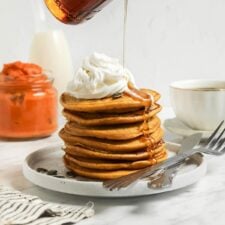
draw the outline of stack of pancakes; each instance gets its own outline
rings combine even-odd
[[[61,97],[61,102],[64,108],[63,113],[67,120],[67,122],[64,127],[60,132],[60,136],[65,143],[64,152],[65,150],[64,161],[67,168],[80,176],[102,180],[113,179],[132,173],[140,169],[156,164],[166,159],[167,155],[164,142],[162,140],[163,132],[160,126],[160,120],[157,116],[162,107],[157,102],[161,96],[157,92],[150,90],[143,89],[133,95],[125,93],[114,95],[115,96],[94,100],[82,100],[78,99],[65,92]]]

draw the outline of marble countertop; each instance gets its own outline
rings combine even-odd
[[[22,164],[25,157],[30,153],[40,148],[48,146],[57,142],[61,142],[56,133],[50,137],[39,140],[22,142],[12,142],[0,141],[0,184],[6,185],[12,187],[25,193],[36,195],[44,200],[53,202],[70,204],[78,206],[83,205],[89,201],[94,201],[96,214],[93,218],[81,222],[80,224],[91,225],[122,225],[126,224],[133,225],[165,225],[203,225],[225,225],[225,157],[207,159],[208,161],[208,171],[205,177],[195,184],[180,190],[146,197],[124,198],[91,198],[75,196],[49,191],[35,186],[24,178],[22,171]],[[171,109],[167,109],[161,114],[163,118],[173,117]],[[166,138],[172,138],[168,134]],[[63,121],[59,122],[62,126]]]

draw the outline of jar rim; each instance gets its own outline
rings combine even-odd
[[[0,80],[0,87],[39,87],[47,85],[53,85],[54,79],[52,75],[53,74],[49,72],[51,71],[43,71],[43,73],[37,74],[29,75],[29,78],[25,80],[10,80],[10,77],[9,79],[5,81],[6,80]],[[43,74],[46,78],[47,79],[35,80],[35,78],[43,76]]]

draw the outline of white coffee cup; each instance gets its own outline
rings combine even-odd
[[[186,80],[182,81],[178,81],[174,82],[170,85],[170,92],[171,102],[172,106],[177,118],[187,125],[191,128],[197,130],[207,131],[215,129],[222,120],[225,120],[225,80]]]

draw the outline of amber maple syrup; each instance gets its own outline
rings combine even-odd
[[[48,8],[53,15],[60,21],[67,24],[79,24],[84,22],[85,21],[90,19],[105,6],[113,0],[44,0]]]
[[[85,21],[90,19],[105,6],[113,0],[44,0],[48,8],[55,17],[62,22],[68,24],[79,24]],[[148,115],[151,109],[154,104],[154,100],[153,96],[135,88],[129,84],[129,88],[126,92],[125,90],[125,94],[136,100],[143,102],[144,108],[143,119],[143,123],[140,129],[141,129],[143,135],[142,139],[146,146],[149,153],[150,158],[153,156],[154,152],[153,150],[155,146],[155,140],[151,137],[150,132],[149,121],[149,117]],[[127,30],[128,8],[128,0],[124,0],[124,13],[123,36],[123,50],[122,48],[123,54],[122,53],[123,60],[123,65],[125,68],[126,60],[126,46]]]
[[[125,95],[127,95],[136,100],[143,102],[144,107],[143,118],[143,122],[141,126],[140,127],[142,134],[143,135],[141,139],[145,144],[147,148],[147,151],[149,155],[149,159],[151,160],[153,165],[154,164],[158,162],[153,158],[152,160],[152,158],[154,155],[154,148],[155,142],[154,138],[150,135],[149,117],[148,115],[151,109],[151,108],[154,104],[154,97],[150,94],[148,94],[140,90],[136,89],[133,85],[129,84],[128,87],[129,88],[125,91]],[[126,60],[126,41],[127,27],[128,7],[128,0],[124,0],[124,14],[123,35],[123,65],[125,68]]]
[[[124,0],[124,14],[123,29],[123,50],[122,48],[123,52],[122,56],[123,58],[123,65],[125,68],[126,53],[126,41],[127,27],[128,7],[128,0]]]
[[[127,95],[135,100],[137,100],[143,102],[144,107],[143,118],[143,122],[141,126],[140,127],[140,132],[141,130],[143,137],[142,135],[141,142],[142,140],[145,144],[146,145],[149,156],[150,159],[153,160],[152,162],[156,163],[156,160],[151,158],[155,155],[154,154],[155,142],[154,138],[151,136],[150,131],[149,121],[149,117],[148,115],[151,109],[151,107],[154,103],[154,97],[150,94],[148,94],[142,91],[137,89],[130,84],[129,83],[128,90],[125,91],[125,95]]]
[[[149,157],[152,158],[153,154],[152,148],[154,148],[154,144],[155,142],[154,138],[152,138],[150,134],[149,117],[148,115],[151,109],[151,108],[154,104],[154,100],[153,96],[142,91],[137,89],[130,84],[129,84],[128,88],[129,89],[125,91],[125,94],[136,100],[143,102],[144,104],[143,122],[140,128],[141,131],[143,135],[142,140],[145,144],[147,146],[147,150],[149,154]],[[123,61],[123,65],[125,68],[126,60],[126,44],[127,32],[128,12],[128,1],[130,0],[124,0],[124,15],[123,34],[123,55],[122,53]]]

